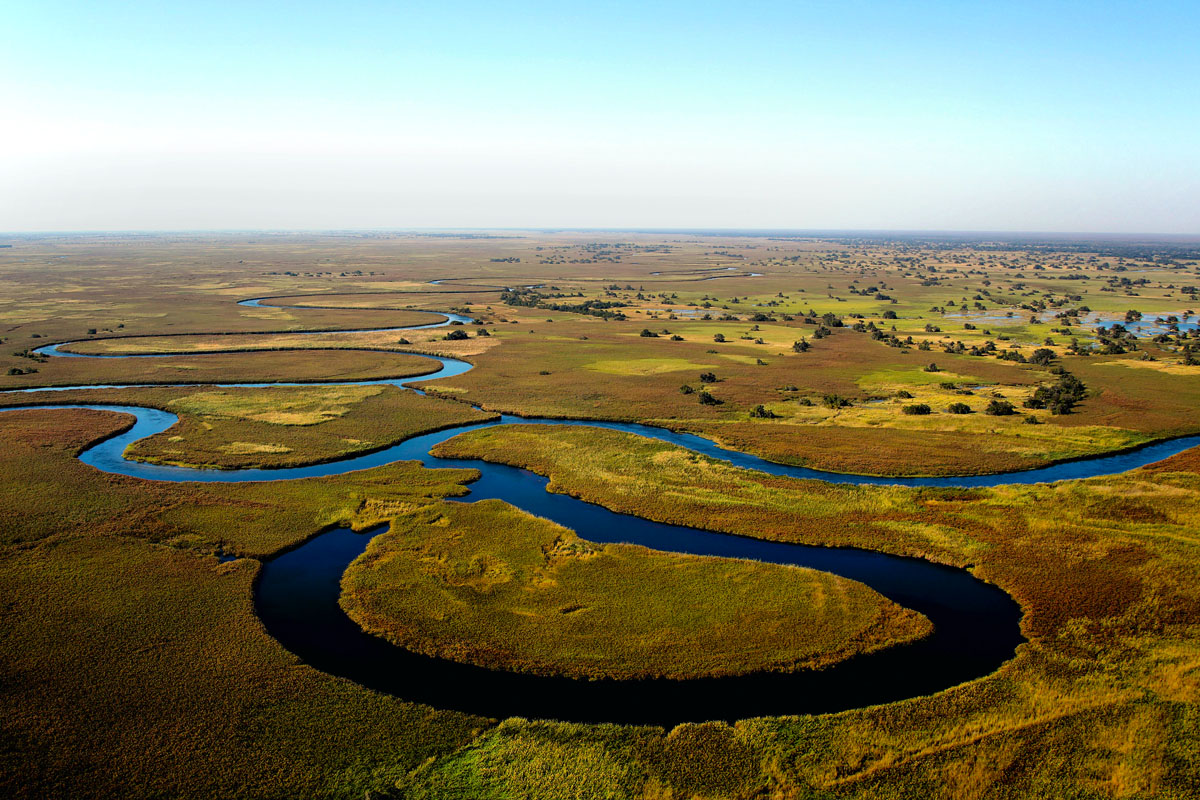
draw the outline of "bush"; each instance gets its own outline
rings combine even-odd
[[[726,340],[723,334],[718,333],[713,336],[713,341],[719,343],[724,343]]]
[[[714,373],[710,372],[700,373],[699,379],[701,383],[713,383],[717,382],[717,378]]]
[[[1015,407],[1009,402],[1002,400],[997,400],[993,399],[985,409],[984,413],[988,415],[997,416],[1007,416],[1015,414]]]
[[[960,415],[973,413],[970,406],[964,403],[957,402],[950,405],[947,410],[950,413]]]
[[[453,341],[462,340],[466,340],[468,337],[468,333],[462,329],[456,329],[445,335],[444,339]]]
[[[905,399],[912,399],[913,397],[912,393],[911,393],[906,390],[898,390],[895,395],[896,398]]]
[[[792,348],[795,353],[802,353],[807,351],[811,348],[811,344],[806,339],[802,338],[802,339],[793,343]]]
[[[837,394],[827,394],[822,397],[822,402],[825,407],[831,409],[838,409],[852,406],[852,401]]]
[[[701,390],[698,394],[698,398],[701,405],[718,405],[722,404],[722,401],[713,396],[712,396],[707,390]]]
[[[644,328],[640,333],[640,337],[645,338],[658,338],[659,335],[656,333]]]
[[[776,414],[768,409],[764,405],[760,404],[750,411],[750,418],[769,419],[774,419],[778,417]]]
[[[935,373],[940,371],[939,367],[935,363],[930,363],[924,368],[924,372]]]
[[[919,404],[907,405],[902,408],[902,412],[906,415],[929,415],[931,412],[931,407],[927,404]]]
[[[688,395],[692,394],[695,392],[694,388],[689,385],[685,384],[680,387],[679,391],[683,394]]]

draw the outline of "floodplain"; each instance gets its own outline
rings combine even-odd
[[[966,571],[1019,603],[1023,641],[995,672],[941,691],[829,714],[761,716],[665,726],[596,724],[448,711],[370,689],[305,663],[268,634],[254,610],[261,564],[333,528],[391,525],[342,576],[341,604],[363,629],[402,647],[494,669],[578,678],[688,677],[824,668],[928,635],[923,617],[844,577],[738,559],[702,558],[587,540],[497,500],[471,500],[479,470],[402,461],[328,477],[221,484],[151,481],[94,470],[76,456],[131,424],[129,416],[87,409],[0,410],[0,706],[5,711],[2,786],[6,796],[481,797],[1191,798],[1200,794],[1200,459],[1193,449],[1130,472],[1059,482],[974,488],[856,485],[767,475],[629,432],[578,425],[489,425],[445,440],[433,455],[465,463],[512,465],[549,478],[548,488],[624,515],[743,537],[918,558]],[[0,260],[0,406],[138,405],[179,415],[175,427],[129,446],[125,457],[139,462],[228,470],[333,463],[438,430],[496,421],[498,415],[653,425],[777,462],[841,474],[891,477],[1001,475],[1200,433],[1200,245],[1112,238],[1072,240],[504,231],[489,233],[6,237]],[[470,367],[440,378],[433,356]]]

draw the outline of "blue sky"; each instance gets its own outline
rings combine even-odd
[[[9,2],[0,72],[0,230],[521,226],[985,229],[1200,233],[1200,3],[772,3],[275,3]]]

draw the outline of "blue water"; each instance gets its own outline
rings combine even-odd
[[[497,498],[572,529],[593,542],[628,542],[664,551],[758,560],[814,568],[863,582],[899,604],[925,614],[934,624],[934,633],[916,642],[853,658],[825,669],[702,680],[584,681],[495,671],[414,654],[361,631],[338,607],[341,574],[383,527],[360,535],[344,528],[330,531],[264,563],[256,591],[256,608],[269,633],[313,667],[410,700],[495,717],[517,715],[579,721],[672,724],[684,721],[834,711],[934,692],[995,671],[1022,641],[1019,606],[1001,590],[977,580],[968,572],[922,561],[849,548],[824,548],[772,542],[647,521],[546,490],[547,479],[521,469],[474,460],[438,459],[428,452],[437,444],[466,431],[503,424],[587,425],[629,432],[673,444],[747,468],[776,475],[841,483],[945,487],[989,486],[1098,476],[1126,471],[1200,444],[1200,436],[1160,443],[1134,451],[1001,475],[931,478],[889,478],[836,474],[769,462],[692,435],[639,424],[526,418],[504,414],[500,419],[417,436],[383,450],[328,463],[281,469],[207,470],[127,461],[123,453],[132,442],[168,430],[178,419],[167,411],[126,405],[75,403],[24,406],[20,408],[97,409],[133,415],[134,427],[82,451],[79,459],[102,471],[150,480],[220,482],[276,481],[342,474],[403,460],[418,461],[428,467],[460,467],[478,470],[481,477],[470,484],[470,500]],[[416,390],[411,384],[462,374],[472,366],[462,360],[425,356],[439,362],[440,370],[420,377],[356,382],[352,384],[388,384]],[[48,356],[83,357],[60,349],[65,343],[38,348]],[[22,390],[26,393],[109,387],[76,386]],[[449,314],[430,328],[470,319]],[[292,385],[235,383],[220,387]]]

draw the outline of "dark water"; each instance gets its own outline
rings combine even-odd
[[[471,485],[470,500],[497,498],[575,530],[583,538],[600,543],[629,542],[664,551],[750,559],[814,568],[862,582],[899,604],[928,616],[935,632],[920,641],[853,658],[823,670],[686,681],[584,681],[495,671],[414,654],[361,631],[338,607],[341,575],[381,528],[362,534],[338,528],[264,563],[256,593],[256,609],[268,631],[297,656],[318,669],[409,700],[493,717],[520,716],[578,721],[671,724],[687,721],[836,711],[931,693],[995,671],[1021,642],[1019,607],[1007,594],[961,570],[869,551],[783,544],[652,522],[546,491],[546,479],[521,469],[473,460],[437,459],[428,454],[434,445],[460,433],[497,424],[593,425],[647,436],[770,474],[842,483],[958,487],[1038,482],[1113,474],[1156,461],[1199,444],[1200,436],[1165,442],[1127,453],[1064,463],[1037,470],[988,476],[945,478],[882,478],[828,473],[768,462],[752,455],[725,449],[700,437],[637,424],[520,418],[506,414],[499,420],[418,436],[378,452],[330,463],[286,469],[204,470],[129,462],[122,455],[130,443],[170,428],[178,417],[162,410],[116,405],[74,404],[27,407],[88,408],[129,413],[137,419],[132,429],[88,448],[79,459],[101,470],[150,480],[225,482],[288,480],[345,473],[402,460],[416,460],[430,467],[470,467],[483,476]],[[421,377],[360,382],[401,386],[461,374],[472,366],[460,360],[440,358],[441,370]],[[51,344],[38,350],[48,355],[72,356]],[[217,384],[221,386],[266,386],[278,384]]]

